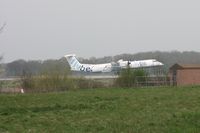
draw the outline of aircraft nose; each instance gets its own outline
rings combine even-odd
[[[162,62],[156,61],[154,65],[157,66],[163,66],[164,64]]]
[[[158,62],[158,63],[160,66],[165,65],[161,62]]]

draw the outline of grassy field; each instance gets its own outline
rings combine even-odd
[[[90,89],[74,91],[70,91],[62,93],[38,94],[0,94],[0,132],[16,132],[21,133],[25,132],[36,133],[40,132],[44,133],[67,132],[67,133],[74,132],[76,133],[81,132],[86,132],[97,133],[95,132],[109,133],[113,132],[116,133],[120,132],[129,133],[178,133],[200,133],[200,87],[188,87],[180,88],[162,87],[158,88],[122,89]]]

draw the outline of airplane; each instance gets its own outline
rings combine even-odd
[[[120,60],[116,63],[112,62],[114,63],[97,64],[81,64],[77,59],[75,54],[68,54],[70,55],[65,55],[65,57],[67,60],[70,66],[72,71],[92,72],[97,72],[95,73],[101,72],[105,72],[118,71],[122,69],[129,68],[127,67],[134,68],[139,68],[150,67],[161,66],[164,64],[154,59],[145,60],[133,61],[123,61],[122,59]]]
[[[102,72],[111,72],[112,70],[112,65],[111,63],[99,64],[81,64],[77,59],[75,56],[75,54],[71,54],[69,55],[65,55],[65,57],[67,60],[70,66],[72,71],[76,71],[89,72],[97,72],[95,73]]]
[[[129,67],[132,68],[141,68],[150,67],[163,66],[164,64],[154,59],[143,60],[133,61],[123,61],[122,59],[117,62],[119,64],[120,68],[124,69]]]

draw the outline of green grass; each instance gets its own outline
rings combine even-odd
[[[0,94],[0,132],[18,132],[22,133],[25,132],[36,133],[40,132],[45,133],[65,132],[70,133],[89,132],[94,133],[98,132],[105,133],[116,133],[120,132],[129,133],[178,133],[200,133],[200,87],[184,87],[182,88],[158,87],[156,88],[124,89],[92,89],[73,91],[69,91],[64,93],[36,94],[24,94],[12,95]]]

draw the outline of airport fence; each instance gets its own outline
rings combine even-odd
[[[85,89],[90,88],[104,88],[123,87],[137,87],[160,86],[170,86],[170,80],[168,76],[140,76],[132,77],[131,82],[131,86],[120,86],[116,83],[119,82],[118,76],[114,76],[110,77],[89,79],[84,78],[66,77],[58,77],[54,75],[55,76],[36,76],[38,77],[32,76],[26,76],[19,80],[0,81],[0,93],[14,93],[21,92],[20,89],[24,89],[25,93],[30,92],[36,93],[39,92],[65,91],[68,90]]]
[[[114,86],[125,87],[141,87],[156,86],[170,86],[170,78],[167,76],[133,76],[131,77],[127,77],[123,78],[117,77],[119,78],[115,79]]]
[[[135,84],[133,84],[137,87],[144,86],[169,86],[170,84],[170,78],[167,76],[139,76],[135,77]]]

